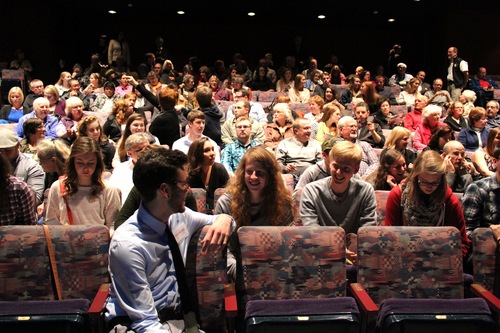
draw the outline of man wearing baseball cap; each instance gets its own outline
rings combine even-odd
[[[18,136],[13,130],[6,128],[0,128],[0,153],[10,162],[12,171],[11,175],[25,182],[36,195],[36,206],[42,203],[43,199],[44,184],[45,174],[41,166],[33,159],[27,155],[19,152],[20,143],[19,142]]]

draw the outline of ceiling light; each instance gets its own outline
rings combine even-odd
[[[111,14],[115,14],[118,13],[114,10],[109,10],[108,13]]]
[[[375,15],[379,14],[379,11],[378,10],[374,10],[373,13]]]
[[[249,16],[253,17],[253,16],[257,15],[253,12],[249,12],[248,15]]]
[[[393,18],[391,18],[387,20],[389,21],[387,22],[391,22],[390,23],[397,21]]]
[[[181,15],[185,14],[185,12],[181,10],[180,10],[176,12],[178,13],[177,14]]]
[[[133,6],[132,2],[131,4],[130,2],[128,5],[129,8],[132,8]]]
[[[319,15],[318,18],[320,19],[324,19],[327,17],[324,15]]]

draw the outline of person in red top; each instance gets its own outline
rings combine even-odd
[[[416,129],[421,122],[422,118],[422,112],[423,108],[427,105],[427,99],[425,96],[421,95],[417,95],[415,99],[415,103],[414,110],[410,112],[405,116],[404,123],[404,127],[408,129],[412,132],[415,132]]]
[[[440,126],[446,125],[440,121],[440,117],[442,112],[442,107],[435,105],[427,105],[422,112],[422,119],[420,124],[416,127],[414,138],[413,145],[416,150],[421,150],[425,148],[429,143],[432,135],[436,130]]]
[[[485,67],[479,67],[477,74],[470,82],[470,89],[476,93],[477,99],[475,105],[480,107],[486,108],[486,103],[494,98],[494,89],[498,89],[499,87],[496,82],[492,79],[486,76],[487,75],[487,71]]]
[[[429,150],[422,153],[415,162],[414,168],[407,180],[401,185],[393,188],[389,193],[386,205],[386,216],[383,225],[388,226],[453,226],[460,230],[462,241],[462,251],[464,258],[469,250],[470,242],[465,231],[465,220],[461,204],[457,197],[453,193],[446,181],[446,166],[442,157],[435,151]]]

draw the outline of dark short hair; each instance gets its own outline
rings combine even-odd
[[[43,125],[43,120],[36,118],[29,118],[24,122],[23,127],[24,134],[27,136],[31,134],[36,134],[37,128],[41,125]]]
[[[187,162],[187,155],[178,150],[169,150],[164,147],[156,145],[151,145],[140,154],[133,171],[133,181],[135,186],[141,195],[142,199],[146,202],[152,201],[156,195],[156,190],[164,183],[173,183],[176,179],[178,173],[178,169],[183,168]]]
[[[497,147],[494,151],[492,156],[496,159],[500,159],[500,147]]]
[[[112,81],[108,81],[104,83],[103,87],[104,89],[107,88],[113,88],[114,91],[115,87],[115,86],[113,82]]]

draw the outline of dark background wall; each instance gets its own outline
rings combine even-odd
[[[414,74],[421,69],[428,71],[427,81],[445,74],[447,48],[452,45],[457,46],[461,57],[469,62],[470,70],[474,73],[478,66],[487,66],[489,74],[500,74],[499,1],[485,1],[477,4],[442,1],[422,1],[423,5],[417,9],[415,1],[398,1],[375,16],[370,10],[363,12],[363,0],[358,7],[332,7],[325,21],[316,20],[313,4],[284,13],[274,1],[265,9],[266,15],[256,20],[246,17],[244,8],[239,12],[233,7],[224,8],[224,3],[205,8],[198,8],[197,16],[173,16],[174,7],[169,9],[167,2],[156,3],[157,10],[141,7],[138,2],[115,15],[108,14],[103,5],[111,6],[112,0],[91,1],[81,5],[58,2],[47,4],[22,0],[1,5],[6,9],[0,22],[3,31],[0,52],[0,62],[9,62],[15,49],[22,48],[35,69],[35,76],[40,78],[48,84],[56,81],[61,70],[68,69],[76,62],[88,67],[91,54],[98,50],[98,39],[101,34],[112,36],[119,31],[125,31],[132,53],[132,70],[141,62],[145,52],[152,50],[155,36],[162,36],[174,64],[178,70],[185,64],[190,56],[197,55],[204,64],[212,65],[216,59],[222,59],[229,65],[235,52],[241,52],[253,70],[259,58],[268,52],[273,53],[276,64],[280,64],[283,58],[293,47],[295,35],[300,35],[308,55],[316,56],[320,67],[327,63],[331,54],[338,54],[346,74],[352,73],[357,65],[361,65],[373,71],[378,64],[386,64],[389,49],[396,43],[403,45],[403,56],[409,72]],[[387,23],[387,17],[398,17],[395,23]],[[59,67],[59,58],[66,62],[63,68]],[[233,2],[227,2],[229,6],[238,6]],[[370,5],[378,1],[372,0]]]

